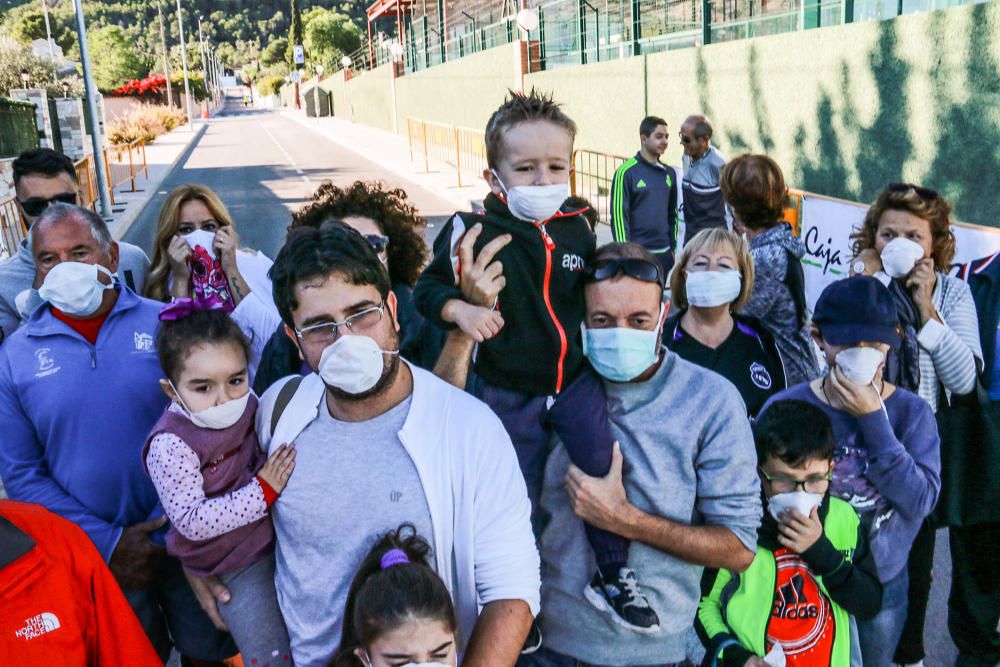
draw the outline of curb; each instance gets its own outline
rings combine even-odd
[[[449,191],[435,184],[422,183],[414,178],[414,174],[410,171],[393,168],[389,165],[379,163],[385,170],[423,190],[430,192],[455,206],[457,211],[472,210],[480,206],[482,197],[466,197],[454,192]],[[358,148],[323,131],[308,119],[286,109],[274,109],[275,114],[288,118],[309,129],[316,134],[361,157],[365,157]],[[356,123],[351,124],[360,125]]]
[[[125,216],[114,233],[115,239],[120,241],[127,233],[136,220],[142,213],[155,196],[162,182],[171,174],[181,158],[186,154],[194,142],[198,140],[207,131],[208,123],[202,122],[200,128],[196,130],[188,141],[181,149],[167,168],[162,179],[155,183],[151,181],[147,182],[148,188],[148,193],[144,200]]]

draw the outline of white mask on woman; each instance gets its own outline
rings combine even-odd
[[[739,295],[742,287],[741,273],[734,270],[726,270],[712,271],[686,271],[685,292],[688,303],[692,306],[706,308],[719,306],[734,302]]]
[[[113,273],[101,265],[76,262],[61,262],[49,271],[38,291],[39,297],[60,311],[73,317],[86,317],[95,313],[101,306],[105,290],[113,289]],[[103,283],[98,277],[102,273],[111,279],[109,284]]]
[[[885,273],[895,279],[901,278],[909,274],[913,269],[918,261],[924,257],[924,248],[919,244],[907,238],[897,237],[891,241],[882,249],[880,256]]]
[[[193,251],[197,245],[201,247],[207,252],[214,257],[216,254],[214,247],[215,233],[199,229],[181,236]]]

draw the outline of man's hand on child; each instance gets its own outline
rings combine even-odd
[[[476,306],[462,302],[456,302],[453,311],[455,324],[476,341],[480,343],[497,335],[504,325],[504,321],[499,312],[487,307]]]
[[[790,509],[782,513],[778,526],[779,533],[778,540],[781,545],[800,554],[807,550],[817,542],[822,535],[823,529],[822,524],[818,516],[818,507],[814,507],[808,517],[794,509]]]
[[[474,246],[482,230],[482,225],[478,223],[466,231],[459,248],[459,255],[461,266],[459,284],[466,302],[474,305],[492,308],[506,283],[503,273],[503,267],[501,261],[493,261],[496,254],[512,240],[512,236],[508,234],[501,235],[487,243],[480,251],[478,255],[474,257]]]
[[[270,457],[257,474],[273,488],[279,495],[283,490],[295,466],[295,450],[293,445],[282,444]]]
[[[575,514],[587,523],[598,528],[620,533],[626,523],[626,517],[633,507],[628,500],[622,478],[623,460],[619,443],[615,442],[613,446],[612,460],[608,474],[601,478],[591,477],[571,463],[566,476],[566,487],[570,502]]]

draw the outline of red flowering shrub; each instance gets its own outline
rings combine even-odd
[[[125,96],[158,99],[164,95],[166,87],[166,77],[161,74],[152,74],[140,80],[134,79],[114,90],[112,94],[118,96]]]

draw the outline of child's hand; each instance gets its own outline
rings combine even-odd
[[[457,302],[454,311],[454,322],[468,335],[480,343],[493,337],[504,327],[504,321],[500,313],[489,308],[471,305],[463,302]]]
[[[783,513],[778,524],[779,533],[778,540],[780,544],[800,554],[807,550],[817,542],[822,535],[823,530],[821,521],[818,516],[818,507],[814,507],[808,517],[794,509],[790,509]]]
[[[283,444],[272,454],[257,474],[273,488],[279,495],[283,490],[295,466],[295,450],[293,445]]]

